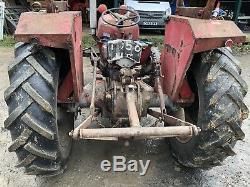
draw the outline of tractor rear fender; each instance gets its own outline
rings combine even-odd
[[[64,54],[66,49],[69,53],[69,59],[65,59],[62,64],[67,63],[65,62],[70,61],[71,70],[65,78],[59,89],[58,93],[58,97],[60,100],[65,102],[74,90],[75,101],[79,101],[80,95],[82,94],[83,82],[83,64],[81,43],[82,39],[82,20],[80,12],[68,11],[69,12],[51,13],[42,13],[32,12],[22,13],[22,14],[19,20],[15,34],[16,41],[28,43],[33,43],[39,46],[44,46],[52,48],[56,48],[57,53],[61,49],[62,54],[63,52]]]
[[[246,37],[236,25],[233,21],[217,20],[208,20],[184,17],[180,16],[171,16],[167,22],[165,28],[164,48],[161,57],[161,62],[163,78],[162,82],[163,86],[164,93],[171,97],[172,101],[187,101],[193,98],[191,93],[190,88],[185,78],[185,75],[191,64],[194,54],[226,46],[233,43],[241,43],[245,41]]]

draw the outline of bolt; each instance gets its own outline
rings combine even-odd
[[[201,133],[201,129],[199,127],[193,126],[192,125],[193,132],[196,137],[199,133],[200,131]]]
[[[130,145],[129,141],[127,140],[124,142],[124,146],[127,147]]]
[[[108,99],[108,100],[112,98],[111,94],[109,93],[107,94],[106,95],[106,99]]]
[[[120,70],[121,75],[124,75],[125,74],[125,70],[123,69]]]
[[[134,89],[137,88],[133,85],[128,85],[128,88],[130,89]]]

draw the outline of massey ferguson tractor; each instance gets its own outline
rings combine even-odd
[[[98,51],[93,48],[85,48],[82,44],[82,21],[80,12],[74,11],[59,12],[53,1],[49,1],[46,11],[22,13],[15,34],[15,38],[18,42],[15,46],[15,58],[8,68],[10,85],[5,92],[4,96],[9,109],[9,116],[5,121],[4,125],[10,132],[13,141],[9,148],[9,152],[16,152],[19,162],[16,166],[25,168],[27,174],[44,175],[53,175],[63,170],[70,152],[73,139],[108,140],[146,139],[153,138],[169,138],[172,153],[179,163],[187,167],[198,168],[208,168],[220,165],[223,160],[229,156],[235,155],[233,148],[236,142],[244,138],[244,134],[241,128],[242,121],[248,117],[248,109],[242,100],[247,92],[247,83],[240,77],[241,71],[238,60],[232,56],[230,48],[233,44],[242,43],[246,38],[233,22],[218,19],[211,16],[216,0],[209,0],[205,7],[183,7],[183,1],[177,1],[176,15],[166,17],[166,23],[164,41],[164,47],[161,52],[150,41],[140,40],[139,28],[137,24],[140,19],[139,13],[124,5],[119,8],[107,9],[102,5],[98,9],[101,16],[97,22],[97,13],[96,2],[91,0],[90,4],[91,32],[97,43]],[[88,56],[93,67],[92,78],[90,82],[84,69],[83,55]],[[150,124],[142,123],[142,119],[150,115],[155,118],[157,122]],[[102,118],[109,119],[110,123],[102,123]]]

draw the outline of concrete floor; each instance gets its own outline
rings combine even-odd
[[[23,186],[27,187],[32,186],[51,186],[55,187],[70,186],[145,186],[228,186],[250,186],[250,125],[249,127],[250,118],[244,121],[243,127],[246,137],[244,141],[236,143],[235,150],[238,154],[234,157],[227,158],[223,166],[217,167],[210,170],[197,170],[185,169],[175,162],[170,153],[168,144],[165,140],[131,141],[129,146],[124,146],[124,142],[110,142],[80,141],[74,143],[71,157],[66,170],[62,175],[50,178],[46,178],[24,175],[23,170],[14,167],[17,161],[15,154],[7,151],[8,146],[11,141],[9,133],[3,127],[3,123],[7,115],[7,107],[4,101],[3,96],[4,91],[8,85],[7,65],[13,60],[13,51],[9,48],[0,48],[0,115],[0,121],[1,125],[0,134],[0,186]],[[108,172],[103,172],[100,167],[100,162],[105,159],[111,159],[113,155],[124,155],[127,159],[144,160],[152,160],[146,176],[140,176],[139,173],[123,172],[118,173]],[[249,72],[250,68],[250,55],[239,57],[243,71],[243,77],[250,86],[250,76]],[[250,107],[250,91],[245,98],[247,106]]]

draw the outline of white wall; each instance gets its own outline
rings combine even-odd
[[[4,13],[5,3],[4,2],[0,2],[0,40],[3,40],[3,32],[4,18]]]

